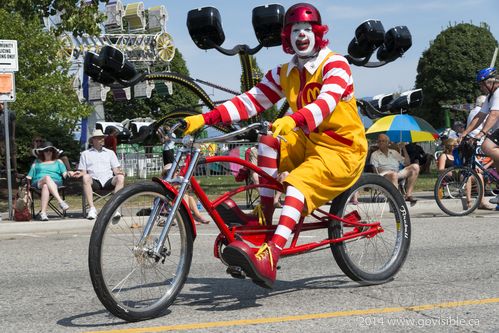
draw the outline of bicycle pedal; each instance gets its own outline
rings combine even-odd
[[[226,272],[232,276],[232,277],[240,279],[245,279],[246,277],[246,275],[242,268],[238,266],[228,266]]]

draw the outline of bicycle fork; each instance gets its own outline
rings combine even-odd
[[[200,149],[194,149],[183,147],[177,150],[172,166],[163,180],[173,184],[180,184],[180,187],[171,208],[168,208],[166,219],[161,233],[154,246],[150,255],[158,260],[165,255],[162,251],[170,228],[177,211],[181,204],[183,198],[200,157]],[[162,204],[160,198],[155,198],[150,215],[137,247],[143,247],[147,240],[154,226],[157,217],[167,205],[164,201]],[[191,157],[187,157],[185,162],[188,163],[188,167],[184,177],[181,176],[173,177],[179,167],[183,155],[187,154],[188,152],[192,152]]]

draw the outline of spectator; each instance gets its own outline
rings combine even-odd
[[[17,171],[17,155],[16,136],[15,132],[16,126],[16,116],[14,112],[9,112],[8,115],[9,144],[10,154],[10,163],[11,169],[15,174]],[[5,138],[6,136],[4,132],[5,126],[4,104],[0,101],[0,163],[6,162],[6,142]],[[5,167],[6,170],[6,164]]]
[[[37,156],[37,158],[30,168],[27,178],[31,186],[40,190],[41,192],[41,204],[40,219],[43,221],[48,221],[47,210],[50,194],[57,200],[61,209],[65,211],[70,207],[65,201],[64,202],[58,192],[58,187],[62,186],[63,178],[74,175],[72,171],[68,172],[63,162],[57,157],[60,155],[61,151],[55,147],[49,142],[45,142],[37,148],[33,149],[33,154]]]
[[[458,141],[459,140],[450,138],[445,140],[442,154],[438,157],[436,164],[437,164],[437,169],[438,171],[442,171],[454,165],[454,157],[452,153],[453,149],[458,146]]]
[[[104,147],[104,142],[105,134],[100,130],[94,130],[89,139],[92,147],[86,150],[81,154],[77,172],[75,173],[75,177],[83,177],[83,189],[85,197],[90,207],[87,216],[88,219],[95,219],[97,216],[97,211],[94,205],[93,198],[93,189],[102,189],[111,190],[114,188],[115,193],[124,187],[125,176],[123,172],[120,168],[120,164],[115,153],[111,150]],[[119,219],[121,216],[118,211],[113,218]]]
[[[156,132],[160,140],[160,141],[163,145],[163,150],[162,154],[163,164],[165,166],[174,162],[174,152],[175,144],[166,133],[166,132],[170,131],[170,127],[168,126],[162,126],[158,128],[157,132]],[[172,135],[175,139],[176,137],[174,133],[173,132]]]
[[[258,155],[258,150],[256,145],[252,146],[253,147],[248,148],[245,154],[246,160],[255,165],[257,165]],[[250,177],[253,184],[259,184],[259,179],[258,174],[251,170],[250,169],[250,173],[249,177]],[[275,202],[274,200],[274,204],[275,206]]]
[[[405,147],[410,159],[411,164],[415,163],[420,165],[420,173],[429,173],[430,168],[432,159],[432,155],[425,152],[421,146],[416,143],[408,143]]]
[[[35,161],[38,157],[35,153],[35,149],[45,145],[46,141],[45,137],[44,139],[40,134],[35,134],[32,139],[32,154],[35,158]],[[64,154],[63,150],[59,150],[59,154],[58,159],[62,161],[68,171],[71,170],[71,166],[68,157]]]
[[[406,191],[405,200],[410,202],[411,206],[415,205],[417,201],[412,195],[415,183],[419,174],[420,169],[419,164],[413,163],[411,164],[409,156],[404,145],[402,146],[404,156],[395,150],[388,148],[390,143],[388,136],[384,134],[380,134],[377,141],[379,149],[371,154],[371,163],[379,174],[382,175],[393,183],[395,187],[398,187],[398,180],[402,179],[406,179]]]
[[[457,139],[465,129],[464,123],[460,121],[455,121],[451,130],[449,131],[447,139],[448,138]]]
[[[475,104],[475,106],[470,112],[467,119],[467,127],[468,127],[473,119],[480,111],[482,107],[482,106],[486,99],[486,95],[481,95],[477,97]],[[468,135],[474,138],[482,129],[483,127],[483,123],[481,123],[477,128],[472,131],[468,133]]]
[[[40,147],[43,145],[45,145],[46,140],[41,135],[37,134],[35,134],[32,139],[32,150],[33,156],[37,157],[36,152],[35,154],[35,149]]]
[[[184,195],[184,198],[188,205],[189,209],[190,209],[195,222],[195,224],[199,225],[200,224],[208,224],[211,222],[210,221],[204,218],[200,213],[197,205],[197,201],[195,195],[192,191],[191,187],[189,186],[188,186]],[[166,164],[164,168],[164,172],[167,173],[173,165],[170,163]],[[178,175],[178,171],[175,175],[176,176]]]
[[[117,128],[113,127],[107,127],[106,129],[106,133],[107,135],[104,140],[104,147],[108,149],[113,151],[116,155],[118,141],[117,136],[119,132]]]

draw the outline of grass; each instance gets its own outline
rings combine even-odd
[[[431,170],[430,173],[426,174],[422,174],[418,176],[418,178],[416,182],[414,191],[416,192],[425,191],[433,191],[438,175],[436,170]]]

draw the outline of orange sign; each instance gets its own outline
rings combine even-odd
[[[16,100],[15,91],[15,84],[14,73],[0,73],[0,102],[13,102]]]
[[[0,73],[0,94],[11,94],[13,89],[13,73]]]

